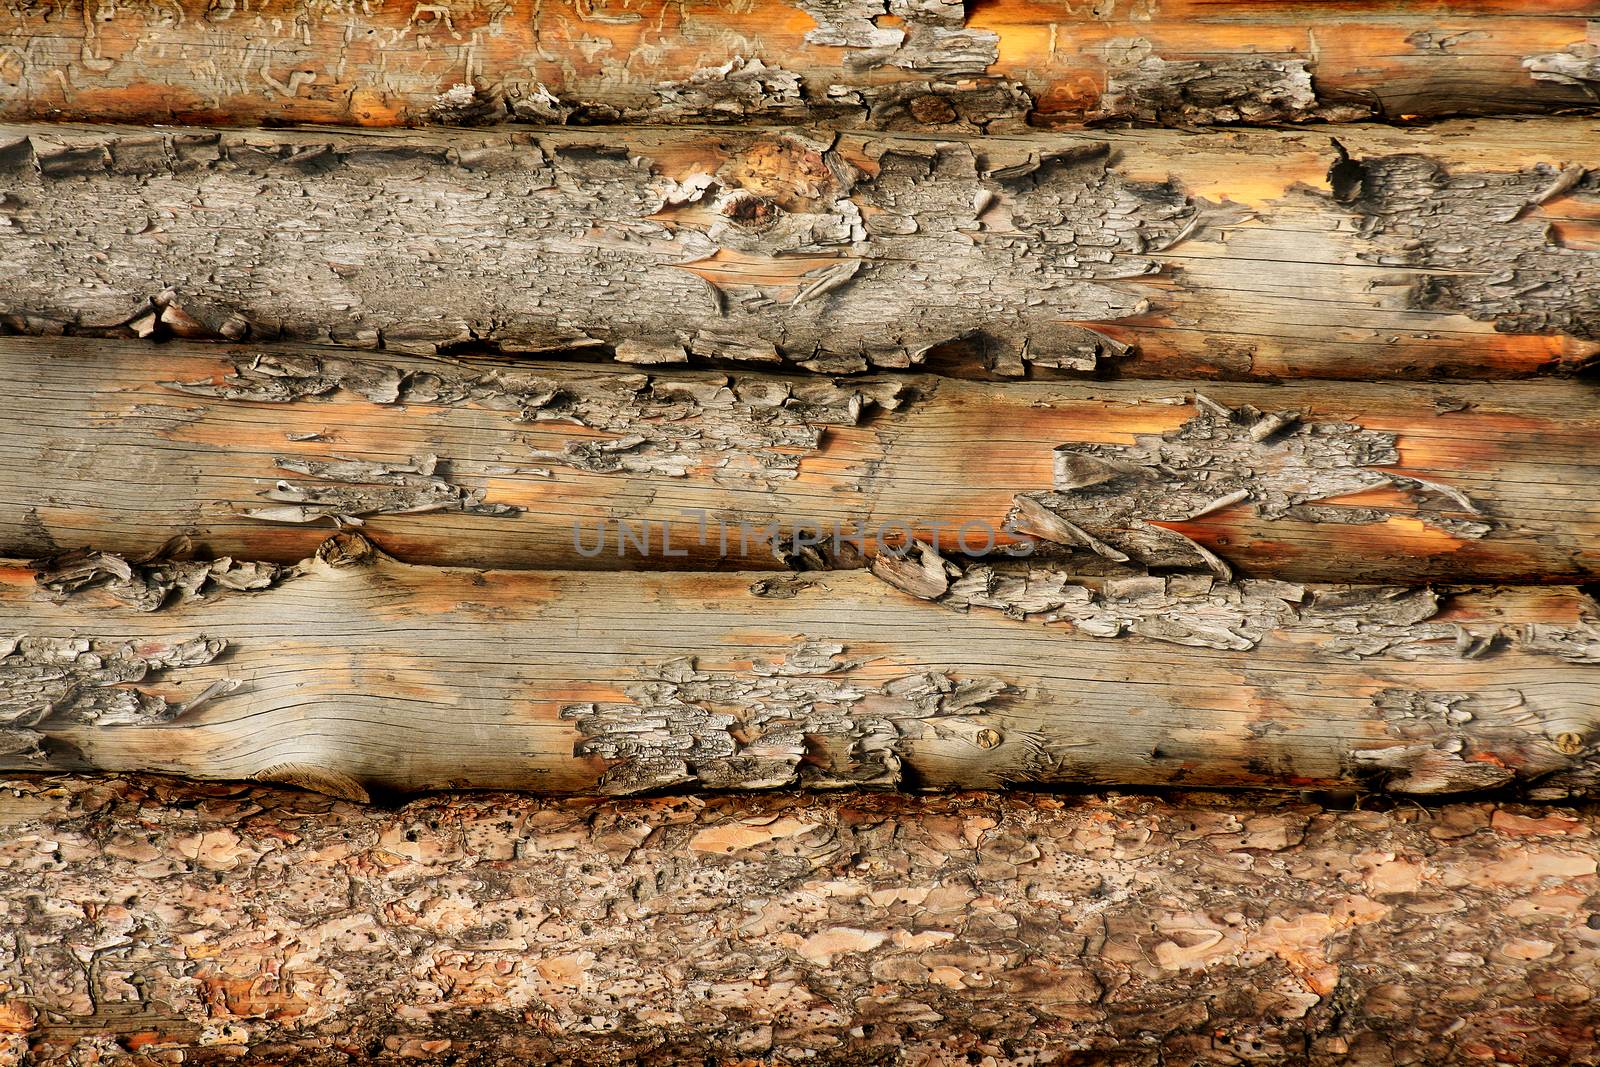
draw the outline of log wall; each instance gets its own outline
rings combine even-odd
[[[256,0],[71,0],[0,8],[0,348],[0,1064],[469,1064],[1400,1065],[1599,1063],[1600,853],[1595,355],[1600,354],[1600,10],[1589,0],[453,0],[405,5]]]

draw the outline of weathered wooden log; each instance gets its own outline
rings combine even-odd
[[[1353,1065],[1594,1062],[1600,956],[1599,820],[1592,811],[1470,804],[1348,812],[1268,799],[1025,796],[676,798],[653,801],[542,801],[510,795],[436,797],[390,811],[266,788],[182,787],[157,780],[9,780],[0,794],[0,880],[8,935],[0,941],[0,1046],[38,1067],[95,1062],[295,1065],[682,1062],[972,1063]]]
[[[1483,384],[982,383],[923,375],[823,379],[575,364],[425,359],[301,347],[152,345],[132,341],[0,338],[6,381],[0,408],[0,552],[34,558],[85,545],[137,558],[182,533],[216,553],[289,564],[310,554],[335,524],[364,524],[378,542],[408,562],[516,568],[777,568],[811,547],[822,558],[915,536],[953,555],[1031,549],[1042,558],[1076,550],[1075,567],[1212,569],[1220,559],[1244,576],[1329,581],[1583,581],[1600,574],[1600,428],[1592,384],[1569,380]]]
[[[0,571],[0,767],[159,772],[206,778],[280,780],[358,798],[375,789],[510,788],[550,792],[864,787],[913,790],[1083,784],[1372,788],[1421,794],[1508,787],[1542,798],[1589,793],[1600,778],[1596,602],[1571,588],[1510,588],[1444,594],[1387,587],[1316,587],[1184,577],[1081,581],[1048,566],[956,568],[924,547],[860,570],[789,576],[494,571],[413,567],[384,557],[356,534],[335,534],[314,558],[291,569],[226,560],[133,562],[91,553]]]
[[[657,0],[516,0],[500,4],[455,0],[417,5],[324,5],[274,0],[246,5],[188,0],[153,6],[74,1],[9,10],[0,29],[0,116],[153,122],[390,124],[424,122],[789,122],[802,120],[931,130],[1110,120],[1195,124],[1404,119],[1525,112],[1592,105],[1600,73],[1586,21],[1597,13],[1589,0],[1304,3],[1287,0],[1143,0],[1077,4],[1016,0],[779,0],[678,4]]]
[[[1597,352],[1597,198],[1600,137],[1592,120],[1454,122],[1425,129],[1352,128],[1338,144],[1311,132],[1142,132],[951,140],[750,130],[218,132],[32,126],[0,129],[5,286],[0,313],[10,330],[311,340],[430,353],[464,343],[546,353],[589,344],[635,364],[699,359],[781,361],[829,373],[977,356],[989,373],[1019,375],[1029,367],[1082,372],[1109,361],[1128,374],[1239,377],[1509,377],[1580,364]]]

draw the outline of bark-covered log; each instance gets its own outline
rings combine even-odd
[[[231,132],[14,126],[0,131],[0,252],[7,275],[0,310],[9,329],[309,340],[427,352],[464,342],[541,352],[592,344],[637,364],[702,359],[781,361],[831,373],[977,355],[992,374],[1021,374],[1028,367],[1083,371],[1108,362],[1131,374],[1238,377],[1508,377],[1580,363],[1596,352],[1597,234],[1599,137],[1592,121],[1457,122],[1424,129],[1351,128],[1339,144],[1313,132],[1139,132],[950,140],[752,130]]]
[[[541,801],[509,795],[435,797],[391,812],[266,788],[182,787],[156,780],[16,780],[0,791],[0,1043],[34,1065],[228,1063],[339,1067],[357,1064],[704,1063],[1211,1065],[1579,1064],[1597,1062],[1595,990],[1600,983],[1600,819],[1591,811],[1470,804],[1348,812],[1268,799],[998,796]]]
[[[954,555],[1027,543],[1042,557],[1077,549],[1076,565],[1206,567],[1220,558],[1244,576],[1316,581],[1576,581],[1600,574],[1600,423],[1590,383],[1570,380],[1483,384],[985,383],[913,374],[837,380],[577,364],[452,361],[301,347],[153,345],[135,341],[0,338],[0,553],[32,558],[86,545],[136,558],[183,533],[218,554],[289,564],[312,553],[334,523],[365,523],[377,541],[408,562],[516,568],[779,568],[769,538],[792,550],[797,528],[821,532],[821,555],[836,555],[833,533],[875,541],[917,536]]]
[[[1590,793],[1600,778],[1599,623],[1594,600],[1570,588],[1511,588],[1450,593],[1379,587],[1319,587],[1181,576],[1081,582],[1049,566],[956,568],[922,546],[897,563],[885,555],[863,570],[788,576],[497,571],[417,568],[384,557],[357,535],[337,534],[313,559],[288,570],[230,560],[133,562],[91,553],[0,571],[0,766],[16,769],[119,770],[284,781],[358,798],[375,789],[503,788],[634,793],[681,788],[990,788],[1012,783],[1344,787],[1436,794],[1507,786],[1540,798]]]
[[[1514,113],[1592,105],[1600,74],[1586,21],[1597,13],[1591,0],[1450,0],[1422,3],[1279,0],[1106,0],[1054,4],[1037,0],[729,0],[684,4],[653,0],[447,0],[425,4],[320,4],[304,0],[131,2],[69,0],[8,8],[0,27],[0,116],[154,122],[391,124],[519,119],[536,123],[821,121],[935,131],[1088,121],[1249,124]]]

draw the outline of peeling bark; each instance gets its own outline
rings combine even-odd
[[[118,0],[88,6],[72,3],[17,6],[0,27],[0,114],[9,119],[57,118],[149,122],[401,124],[421,122],[823,122],[944,132],[1074,122],[1099,115],[1147,120],[1143,104],[1154,97],[1189,96],[1182,121],[1267,122],[1525,113],[1586,104],[1590,99],[1578,84],[1522,69],[1521,56],[1544,61],[1581,39],[1594,6],[1579,0],[1509,3],[1490,8],[1463,0],[1427,6],[1146,0],[1049,6],[1010,0],[966,5],[935,0],[765,0],[685,6],[645,0],[624,4],[574,0],[452,0],[400,8],[266,0],[243,8],[234,2]],[[1146,90],[1129,101],[1130,76]]]
[[[1600,632],[1594,600],[1570,588],[1443,592],[1218,581],[1192,576],[1089,581],[1048,566],[950,568],[944,590],[908,587],[897,572],[829,571],[796,578],[788,596],[772,598],[749,576],[503,572],[420,568],[394,562],[353,534],[341,534],[267,590],[191,599],[146,612],[92,585],[52,603],[28,566],[8,566],[0,589],[1,691],[8,694],[0,765],[15,770],[157,771],[204,778],[280,780],[343,796],[462,787],[633,793],[686,786],[742,789],[868,787],[911,791],[1072,784],[1322,787],[1439,794],[1502,786],[1544,799],[1591,793],[1600,782],[1600,709],[1593,701]]]
[[[1569,247],[1546,219],[1530,216],[1534,209],[1579,189],[1594,189],[1596,179],[1582,163],[1538,166],[1515,174],[1454,173],[1426,158],[1402,156],[1354,160],[1336,143],[1341,157],[1329,172],[1336,198],[1358,216],[1361,234],[1375,238],[1383,249],[1362,254],[1365,259],[1388,265],[1440,270],[1421,279],[1413,299],[1418,309],[1458,311],[1510,333],[1535,333],[1553,330],[1592,340],[1600,336],[1600,315],[1593,300],[1573,302],[1559,294],[1575,289],[1593,292],[1597,281],[1597,252],[1581,241]]]
[[[42,1065],[111,1061],[323,1065],[441,1061],[479,1064],[664,1062],[723,1057],[840,1062],[1203,1064],[1583,1063],[1595,1058],[1597,824],[1593,812],[1478,803],[1349,812],[1272,799],[997,796],[538,801],[516,796],[432,798],[386,812],[268,788],[184,787],[154,779],[8,780],[0,797],[0,880],[6,907],[0,1041],[13,1057]]]
[[[1054,491],[1020,496],[1009,523],[1016,529],[1060,543],[1084,547],[1115,562],[1154,567],[1209,568],[1226,580],[1232,573],[1221,558],[1179,532],[1155,524],[1188,522],[1233,507],[1248,506],[1265,518],[1324,523],[1374,524],[1405,516],[1462,540],[1482,539],[1494,531],[1480,507],[1465,494],[1446,484],[1390,473],[1400,459],[1396,434],[1372,432],[1350,423],[1307,421],[1296,412],[1263,412],[1249,405],[1234,410],[1196,393],[1197,415],[1178,428],[1160,435],[1138,435],[1135,445],[1062,445],[1055,448]],[[1344,506],[1326,503],[1381,488],[1400,492],[1402,508]]]
[[[1527,56],[1522,63],[1536,81],[1570,87],[1582,93],[1591,101],[1597,99],[1597,88],[1600,82],[1600,21],[1589,21],[1586,25],[1585,39],[1553,52]]]
[[[1149,124],[1167,126],[1248,125],[1315,120],[1338,122],[1372,118],[1373,108],[1357,104],[1323,105],[1314,91],[1310,64],[1302,60],[1241,59],[1174,62],[1148,55],[1136,64],[1110,71],[1100,117],[1108,119],[1126,118]]]
[[[180,533],[216,553],[289,565],[309,554],[336,524],[360,523],[379,543],[412,562],[522,568],[780,568],[772,543],[835,555],[852,541],[927,540],[949,556],[1031,549],[1087,572],[1114,573],[1154,566],[1237,571],[1243,577],[1333,581],[1585,581],[1600,575],[1600,424],[1584,382],[1461,384],[980,383],[913,374],[847,378],[480,359],[432,359],[294,346],[148,346],[132,341],[0,338],[10,388],[0,398],[0,552],[37,558],[85,544],[140,560]]]
[[[985,375],[1089,371],[1109,361],[1125,373],[1228,377],[1422,375],[1511,376],[1582,363],[1597,349],[1591,313],[1599,252],[1585,242],[1597,187],[1585,168],[1596,146],[1586,125],[1554,121],[1534,134],[1508,123],[1422,131],[1355,130],[1339,144],[1282,133],[1193,136],[1162,132],[939,142],[794,133],[632,131],[620,142],[571,131],[374,134],[145,132],[28,127],[7,131],[4,258],[15,279],[0,302],[6,326],[21,331],[302,339],[430,354],[469,343],[528,353],[596,348],[632,361],[783,361],[824,373],[951,363]]]

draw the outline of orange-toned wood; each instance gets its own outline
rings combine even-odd
[[[325,5],[294,0],[181,0],[169,4],[69,2],[13,7],[0,17],[0,115],[8,118],[210,123],[329,123],[379,126],[427,121],[453,86],[472,85],[493,115],[520,103],[526,115],[604,122],[620,116],[656,121],[820,118],[915,126],[1030,121],[1053,123],[1129,113],[1121,88],[1146,59],[1225,69],[1266,59],[1311,73],[1316,93],[1263,120],[1314,118],[1328,105],[1389,120],[1540,111],[1591,103],[1579,79],[1537,80],[1534,72],[1567,69],[1546,57],[1569,54],[1580,67],[1592,3],[1575,0],[1428,3],[1306,2],[1209,3],[1202,0],[972,0],[963,20],[974,49],[959,62],[911,37],[897,47],[871,46],[870,35],[962,28],[961,5],[868,3],[854,17],[830,17],[821,5],[775,0],[540,0]],[[1010,105],[969,107],[977,84],[1017,84]],[[723,89],[755,60],[770,71],[737,91]],[[716,73],[733,62],[733,78]]]
[[[1243,576],[1322,580],[1591,580],[1600,570],[1600,423],[1588,384],[1576,381],[1470,384],[978,383],[917,374],[840,380],[681,370],[641,374],[606,365],[420,359],[291,346],[217,346],[0,338],[8,385],[0,399],[0,551],[33,557],[85,544],[137,557],[184,533],[216,553],[289,562],[310,552],[337,520],[285,522],[273,486],[356,495],[346,508],[380,545],[409,562],[528,568],[778,567],[761,531],[806,526],[899,539],[909,532],[959,552],[964,523],[969,547],[1029,542],[1003,530],[1017,495],[1051,491],[1056,447],[1132,446],[1205,418],[1200,402],[1300,414],[1301,422],[1259,448],[1257,494],[1263,502],[1286,488],[1325,510],[1267,518],[1259,500],[1241,500],[1189,521],[1164,522],[1232,563]],[[305,464],[343,459],[405,467],[430,454],[438,458],[436,478],[521,514],[481,514],[449,509],[398,515],[388,483],[433,481],[310,471]],[[1391,436],[1398,461],[1329,462],[1320,485],[1271,472],[1320,434],[1332,442]],[[327,380],[324,392],[281,403],[200,395],[245,373],[259,388],[276,380],[247,370],[285,360]],[[358,391],[360,374],[412,382],[379,404]],[[479,382],[474,396],[426,400],[435,381]],[[634,438],[613,463],[583,447]],[[792,392],[784,408],[753,408],[751,398]],[[537,403],[549,393],[584,399]]]

